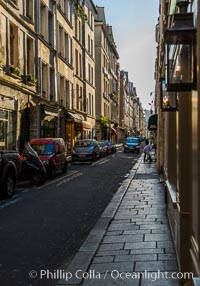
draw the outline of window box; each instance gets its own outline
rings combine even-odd
[[[31,74],[27,74],[26,76],[26,80],[29,84],[36,85],[37,81],[37,79]]]
[[[13,65],[12,65],[8,68],[10,68],[10,73],[15,75],[19,77],[20,77],[20,68]]]

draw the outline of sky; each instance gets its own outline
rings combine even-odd
[[[129,77],[129,81],[133,83],[136,88],[137,95],[140,99],[143,108],[149,110],[151,106],[148,104],[152,102],[155,92],[155,84],[154,75],[155,69],[156,49],[157,45],[155,41],[155,27],[158,21],[159,9],[159,0],[93,0],[94,4],[100,7],[104,7],[105,11],[106,23],[112,27],[115,42],[119,56],[120,69],[128,72]],[[152,91],[152,96],[149,95]]]

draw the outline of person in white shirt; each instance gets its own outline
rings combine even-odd
[[[149,141],[149,140],[144,141],[146,142],[146,144],[143,151],[144,151],[144,159],[143,159],[145,163],[146,161],[146,156],[148,161],[149,160],[151,163],[152,161],[152,159],[150,153],[152,149],[152,145]]]

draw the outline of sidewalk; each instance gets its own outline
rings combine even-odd
[[[56,285],[81,285],[88,286],[92,285],[99,286],[117,285],[148,286],[154,285],[161,286],[167,285],[172,286],[179,285],[179,281],[171,278],[177,270],[177,264],[169,229],[165,206],[163,186],[160,180],[155,163],[143,163],[141,156],[131,171],[129,176],[123,183],[104,212],[71,262],[67,267],[62,268],[66,274]]]

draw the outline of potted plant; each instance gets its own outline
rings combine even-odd
[[[13,65],[10,66],[10,71],[11,73],[16,75],[19,76],[20,76],[20,68]]]
[[[31,83],[35,85],[37,83],[37,79],[31,74],[27,74],[26,78],[27,82]]]
[[[77,12],[77,16],[79,16],[82,20],[84,22],[88,21],[86,20],[88,19],[83,6],[80,4],[80,1],[77,1],[76,8]]]

